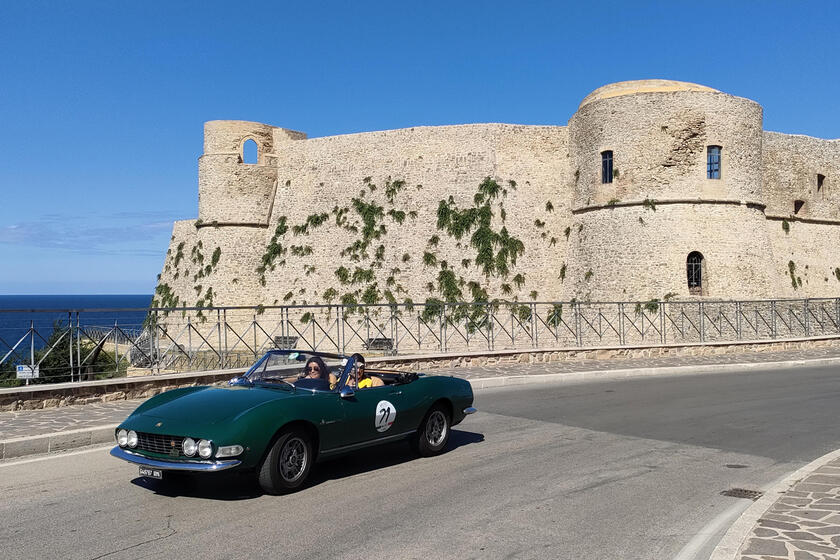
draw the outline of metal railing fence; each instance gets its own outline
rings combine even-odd
[[[39,366],[38,382],[77,381],[127,375],[245,367],[270,348],[294,348],[341,353],[357,352],[386,355],[605,346],[668,345],[801,338],[840,334],[840,298],[820,299],[733,301],[565,302],[519,302],[350,305],[312,305],[112,310],[31,310],[30,314],[49,313],[65,318],[45,328],[44,321],[31,320],[26,328],[0,327],[0,384],[17,385],[14,365]],[[143,312],[146,320],[137,324],[90,325],[85,318],[96,313],[101,322],[102,311]],[[3,314],[17,311],[0,311],[0,325],[5,325]]]

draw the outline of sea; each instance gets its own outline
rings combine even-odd
[[[43,346],[43,339],[49,338],[55,324],[66,325],[71,318],[75,326],[77,319],[81,326],[88,327],[111,328],[115,323],[123,330],[139,330],[142,326],[152,299],[152,295],[127,294],[129,295],[0,295],[0,358],[29,332],[30,327],[34,326],[36,332],[35,341],[36,348]],[[29,337],[24,343],[29,345]]]

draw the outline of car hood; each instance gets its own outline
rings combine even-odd
[[[211,425],[229,421],[239,415],[266,402],[287,399],[293,396],[292,392],[280,389],[273,389],[258,387],[239,387],[225,388],[207,387],[183,395],[160,404],[151,406],[138,414],[140,416],[178,423],[184,422],[194,426],[198,424]]]

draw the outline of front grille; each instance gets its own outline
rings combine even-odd
[[[174,456],[183,457],[182,444],[184,438],[180,436],[163,435],[138,432],[138,443],[136,449],[151,452]]]

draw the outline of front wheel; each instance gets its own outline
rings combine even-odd
[[[442,452],[449,438],[451,421],[448,411],[442,404],[436,404],[429,411],[419,426],[417,434],[412,442],[412,446],[416,452],[425,457],[437,455]]]
[[[291,429],[283,432],[277,439],[265,459],[259,470],[258,476],[259,484],[265,492],[272,494],[283,494],[292,492],[300,488],[306,480],[312,465],[313,456],[311,440],[307,434],[301,430]]]

